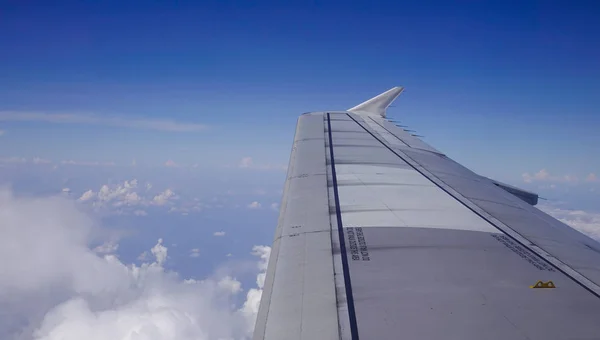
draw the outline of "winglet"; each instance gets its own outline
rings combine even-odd
[[[348,111],[359,114],[374,115],[378,115],[384,118],[386,117],[386,110],[389,106],[400,94],[404,89],[403,87],[395,87],[358,105],[348,110]]]

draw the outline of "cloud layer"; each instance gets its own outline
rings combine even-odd
[[[575,210],[565,209],[549,205],[540,205],[538,208],[555,218],[577,230],[599,241],[600,241],[600,213],[583,211],[581,210]]]
[[[31,112],[0,111],[0,121],[38,122],[62,124],[96,125],[114,127],[154,130],[173,132],[191,132],[203,130],[207,127],[201,124],[191,123],[182,123],[169,120],[137,119],[133,119],[121,117],[114,117],[89,114],[57,113]]]
[[[252,157],[243,157],[238,163],[238,167],[241,168],[247,169],[262,170],[287,170],[287,165],[277,164],[257,164]]]
[[[172,211],[178,211],[184,208],[179,209],[172,207],[173,203],[180,198],[172,189],[168,188],[154,195],[148,195],[147,191],[152,187],[148,182],[141,189],[136,178],[125,182],[110,185],[106,184],[101,186],[99,190],[95,191],[91,189],[84,192],[78,199],[79,202],[89,204],[97,208],[112,207],[117,207],[121,209],[128,208],[127,212],[131,213],[138,216],[146,216],[148,213],[140,208],[151,206],[166,206],[171,207]],[[198,202],[195,207],[197,211],[201,210]],[[126,210],[121,210],[122,214]]]
[[[581,179],[575,175],[556,175],[552,174],[545,169],[543,169],[533,174],[527,173],[523,173],[522,176],[524,182],[528,183],[537,182],[560,183],[573,183],[586,182],[592,183],[600,181],[595,173],[590,173]]]
[[[91,218],[79,210],[76,203],[63,197],[43,198],[15,198],[8,190],[0,190],[0,215],[4,237],[12,241],[0,248],[0,307],[0,339],[72,340],[89,339],[245,339],[251,335],[262,289],[269,251],[268,247],[255,247],[252,253],[260,258],[256,288],[250,289],[242,306],[235,307],[235,297],[243,291],[240,282],[229,276],[216,276],[201,280],[181,279],[177,273],[166,271],[163,266],[168,257],[168,250],[161,240],[149,251],[155,260],[139,265],[122,263],[115,255],[111,255],[117,248],[116,244],[108,243],[91,250],[92,237],[98,227]]]

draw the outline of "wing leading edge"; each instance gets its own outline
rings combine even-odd
[[[600,334],[600,250],[600,244],[545,214],[532,206],[535,194],[477,175],[386,119],[386,108],[403,91],[398,86],[347,111],[314,112],[302,115],[298,120],[277,228],[253,339],[596,339]],[[555,289],[532,289],[537,281],[553,282]]]

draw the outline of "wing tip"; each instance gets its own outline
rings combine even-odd
[[[377,115],[385,118],[387,109],[392,102],[404,91],[404,87],[400,86],[396,86],[352,108],[348,109],[349,112],[360,114],[373,115]]]

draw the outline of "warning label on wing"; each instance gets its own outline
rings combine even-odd
[[[554,268],[527,249],[521,245],[505,235],[492,234],[492,236],[501,243],[525,260],[540,270],[544,270],[554,272],[555,270]]]
[[[353,261],[370,261],[370,258],[367,244],[364,236],[362,227],[347,227],[343,229],[345,229],[348,240],[348,250],[350,251],[351,257]]]

